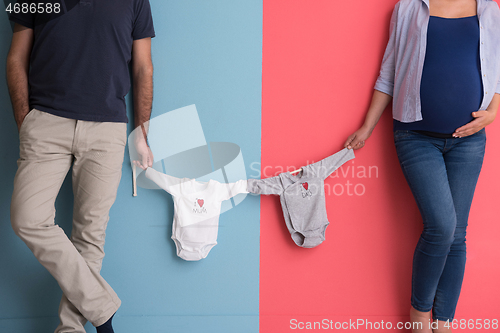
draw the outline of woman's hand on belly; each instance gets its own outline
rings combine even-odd
[[[496,116],[496,112],[487,111],[483,110],[484,111],[477,111],[472,113],[472,115],[475,119],[463,126],[457,129],[453,134],[454,137],[464,137],[469,136],[479,131],[485,127],[493,122]]]
[[[479,131],[485,127],[493,122],[496,117],[497,112],[500,105],[500,94],[496,93],[493,98],[487,110],[477,111],[472,113],[472,115],[475,119],[463,126],[457,129],[453,135],[455,137],[463,137],[471,135]]]

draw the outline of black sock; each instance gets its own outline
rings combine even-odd
[[[114,331],[112,327],[112,320],[114,316],[114,313],[109,320],[103,324],[97,327],[96,326],[97,333],[114,333]]]

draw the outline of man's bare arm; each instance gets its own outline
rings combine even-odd
[[[7,58],[6,69],[7,82],[14,113],[14,117],[19,130],[22,123],[29,110],[29,96],[28,79],[29,63],[34,37],[33,30],[25,27],[16,23],[14,29],[11,45]]]
[[[149,121],[151,114],[153,95],[153,66],[151,58],[151,38],[146,38],[133,41],[132,58],[133,94],[134,94],[134,127],[142,126]]]
[[[146,38],[133,41],[132,56],[132,74],[133,80],[134,112],[134,128],[140,127],[142,131],[137,131],[143,135],[135,138],[135,145],[138,153],[136,166],[137,165],[144,169],[153,165],[153,156],[146,142],[147,138],[148,126],[151,114],[153,95],[153,68],[151,56],[151,38]]]

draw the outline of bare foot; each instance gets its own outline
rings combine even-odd
[[[413,307],[411,307],[410,312],[410,321],[412,324],[412,333],[433,333],[433,331],[430,327],[431,317],[432,319],[431,312],[432,311],[426,312],[421,312],[417,310]]]
[[[436,333],[448,333],[452,332],[451,325],[449,322],[441,320],[434,320],[433,325],[433,332]]]

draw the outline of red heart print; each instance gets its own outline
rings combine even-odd
[[[202,199],[198,199],[197,202],[200,207],[202,207],[204,203],[204,200]]]
[[[307,192],[308,189],[308,183],[306,182],[304,183],[302,183],[302,185]]]

